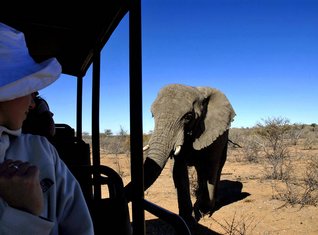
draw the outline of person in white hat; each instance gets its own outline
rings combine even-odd
[[[7,25],[0,22],[0,235],[43,234],[53,235],[57,234],[84,235],[93,234],[93,225],[88,208],[79,184],[67,167],[59,157],[56,150],[45,137],[38,135],[25,134],[21,133],[21,128],[30,108],[34,106],[31,94],[42,89],[54,82],[61,75],[61,66],[54,57],[41,63],[36,63],[29,54],[23,33]]]

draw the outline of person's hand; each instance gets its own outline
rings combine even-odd
[[[39,177],[39,171],[38,167],[27,162],[9,160],[5,160],[4,162],[0,164],[0,195],[10,206],[33,214],[38,216],[42,211],[44,206],[42,189],[41,189]]]

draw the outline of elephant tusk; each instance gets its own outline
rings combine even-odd
[[[178,145],[175,150],[174,155],[176,156],[180,153],[181,149],[181,147],[182,146]]]
[[[144,151],[148,150],[150,146],[149,145],[148,143],[147,145],[143,147],[143,151]]]

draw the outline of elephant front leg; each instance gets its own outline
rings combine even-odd
[[[194,209],[196,218],[198,220],[202,217],[207,214],[211,215],[215,209],[216,201],[217,189],[220,178],[222,168],[220,164],[221,159],[213,159],[213,161],[202,161],[197,165],[195,167],[197,172],[197,176],[198,186],[196,194],[196,201],[194,205]]]
[[[206,162],[202,162],[196,166],[198,181],[198,185],[197,200],[194,206],[195,210],[196,217],[201,217],[206,214],[213,215],[211,214],[215,211],[217,199],[217,193],[219,182],[220,182],[221,174],[226,159],[227,147],[226,145],[222,150],[222,151],[219,155],[215,155],[210,159]]]
[[[214,209],[215,205],[216,198],[217,176],[217,172],[218,171],[209,169],[209,172],[206,168],[205,170],[206,167],[196,167],[197,174],[198,186],[196,193],[196,201],[194,205],[194,209],[195,217],[198,220],[204,216],[206,214],[207,214],[211,215]]]
[[[221,173],[227,157],[227,131],[225,134],[219,137],[211,147],[211,149],[207,149],[207,152],[203,156],[207,157],[205,159],[201,159],[195,166],[197,171],[198,183],[198,187],[197,200],[195,204],[195,210],[196,216],[201,216],[201,217],[205,214],[211,215],[215,210],[216,206],[218,185],[220,181]]]
[[[193,211],[192,203],[190,193],[190,187],[189,182],[188,171],[187,166],[184,161],[176,159],[174,160],[173,169],[173,179],[174,183],[177,193],[177,197],[179,210],[179,214],[185,221],[190,228],[193,228],[197,223],[192,213]]]

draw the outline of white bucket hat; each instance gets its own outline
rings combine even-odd
[[[36,63],[30,55],[26,44],[24,34],[11,27],[0,22],[0,102],[10,100],[30,94],[46,87],[58,79],[62,71],[61,66],[58,61],[54,58],[49,59],[41,63]]]

